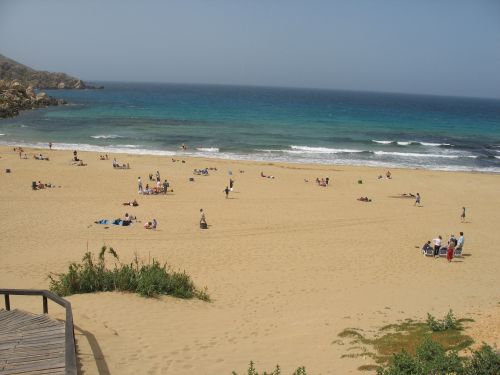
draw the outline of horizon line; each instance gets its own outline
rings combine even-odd
[[[500,97],[472,96],[430,93],[412,92],[388,91],[381,91],[366,89],[355,89],[335,88],[315,87],[305,86],[307,87],[293,86],[278,86],[259,84],[222,83],[192,82],[157,81],[143,81],[139,80],[135,81],[125,80],[102,80],[84,79],[83,81],[87,83],[93,84],[97,83],[102,84],[106,83],[145,84],[167,85],[200,86],[215,86],[238,87],[260,88],[277,89],[305,90],[320,91],[354,92],[358,93],[379,94],[407,95],[410,96],[427,96],[447,98],[477,99],[499,101]]]

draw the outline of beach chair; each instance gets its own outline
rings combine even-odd
[[[448,251],[447,247],[441,247],[439,250],[439,257],[447,257],[447,249]]]
[[[428,248],[424,250],[423,248],[422,253],[425,256],[429,256],[434,257],[434,249],[431,247]]]
[[[459,247],[461,248],[455,248],[454,251],[454,257],[462,257],[462,252],[463,248]]]

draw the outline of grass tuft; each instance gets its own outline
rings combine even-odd
[[[74,262],[70,264],[67,273],[55,274],[49,274],[50,284],[50,290],[62,297],[74,294],[88,293],[104,291],[116,291],[135,292],[145,297],[156,297],[160,295],[169,295],[180,298],[197,298],[207,302],[211,300],[206,288],[202,290],[197,289],[189,276],[184,272],[173,271],[167,264],[161,264],[155,259],[146,264],[135,257],[132,263],[126,264],[120,264],[118,254],[114,249],[103,246],[99,252],[97,262],[91,252],[87,252],[83,257],[81,263]],[[114,268],[108,268],[105,263],[105,254],[110,254],[114,261]]]

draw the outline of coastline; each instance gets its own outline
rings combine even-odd
[[[181,151],[145,149],[130,148],[124,147],[102,146],[86,144],[54,143],[52,147],[53,151],[69,151],[78,150],[82,152],[86,152],[98,154],[127,155],[131,155],[159,157],[189,158],[240,162],[259,163],[267,164],[268,163],[280,164],[305,165],[311,167],[317,166],[351,167],[382,169],[423,170],[446,172],[481,173],[490,174],[500,174],[500,169],[496,170],[492,170],[492,168],[475,168],[455,166],[453,167],[434,167],[436,168],[404,166],[395,163],[370,161],[355,163],[350,163],[350,161],[339,161],[333,162],[329,160],[312,162],[306,160],[302,162],[295,160],[287,160],[268,158],[256,158],[254,154],[240,154],[234,153],[221,155],[216,148],[198,148],[197,151]],[[0,137],[0,148],[8,148],[21,147],[27,150],[47,150],[48,147],[46,143],[39,142],[35,143],[2,141]]]
[[[0,146],[0,160],[2,251],[0,283],[3,287],[48,288],[47,274],[66,271],[69,261],[79,261],[87,249],[94,252],[104,244],[116,248],[123,262],[129,262],[136,254],[143,259],[156,258],[190,274],[199,287],[207,286],[214,303],[162,297],[155,301],[124,293],[102,293],[71,296],[76,326],[95,337],[103,352],[102,359],[112,373],[129,374],[147,372],[186,374],[243,372],[251,359],[261,368],[270,369],[279,362],[285,374],[303,364],[310,373],[357,373],[358,365],[371,363],[369,358],[340,358],[344,348],[330,344],[347,326],[369,330],[407,318],[425,319],[427,311],[439,317],[451,308],[460,317],[473,317],[478,325],[476,340],[498,345],[499,294],[493,285],[498,285],[500,261],[494,243],[500,215],[495,205],[500,176],[495,173],[448,172],[419,169],[391,168],[392,180],[376,178],[387,169],[373,167],[245,161],[195,157],[115,154],[105,161],[99,160],[99,152],[77,152],[88,166],[82,167],[71,165],[72,151],[25,149],[28,154],[41,153],[51,160],[20,159],[11,147]],[[422,257],[419,246],[438,235],[458,234],[462,229],[466,236],[465,256],[449,264],[444,260]],[[137,194],[137,176],[147,183],[147,175],[158,170],[175,191],[165,196],[142,196]],[[77,334],[83,368],[86,374],[98,373],[85,333]],[[129,227],[102,227],[93,222],[102,218],[122,217],[126,211],[137,216],[141,222]],[[412,199],[395,199],[399,193],[421,193],[423,207],[415,207]],[[198,227],[199,208],[205,208],[210,229],[202,232]],[[62,187],[31,191],[31,182],[40,180]],[[228,200],[222,191],[228,183],[230,169],[236,183]],[[142,223],[155,217],[159,224],[157,231],[143,230]],[[39,301],[18,301],[14,305],[39,310]],[[111,164],[115,156],[119,163],[129,163],[132,169],[114,170]],[[193,169],[218,168],[207,176],[192,175]],[[324,188],[314,183],[314,178],[330,177],[331,185]],[[467,206],[467,223],[460,223],[460,207]],[[139,208],[121,206],[132,199],[139,200]],[[361,195],[373,199],[370,203],[356,201]],[[261,171],[276,178],[260,178]],[[172,158],[186,161],[172,163]]]

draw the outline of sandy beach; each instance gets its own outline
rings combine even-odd
[[[79,261],[87,249],[95,253],[103,245],[112,246],[126,263],[136,254],[143,260],[156,258],[190,274],[198,287],[207,287],[213,302],[170,298],[146,299],[134,294],[104,293],[70,296],[76,327],[78,353],[82,374],[230,374],[232,370],[244,374],[251,359],[259,369],[271,370],[278,362],[286,374],[303,365],[310,374],[358,374],[357,366],[372,363],[369,358],[340,358],[346,348],[332,344],[341,330],[352,326],[369,332],[406,318],[424,319],[428,311],[441,318],[451,307],[457,316],[475,319],[468,331],[478,343],[500,344],[500,261],[496,236],[500,219],[500,175],[477,173],[392,169],[392,179],[376,178],[387,171],[381,168],[286,164],[175,157],[186,162],[173,162],[171,157],[111,154],[109,160],[99,160],[99,153],[78,152],[88,166],[73,166],[71,151],[25,149],[29,159],[24,160],[10,147],[0,147],[0,230],[1,236],[0,286],[4,288],[49,288],[48,273],[66,271],[70,261]],[[451,262],[422,256],[420,249],[424,242],[442,234],[444,239],[463,230],[465,236],[464,256]],[[173,190],[166,195],[141,196],[137,191],[137,176],[146,184],[157,169]],[[97,225],[95,220],[123,217],[127,211],[140,221],[128,227]],[[12,298],[12,306],[41,312],[41,301],[36,298]],[[422,195],[422,207],[414,207],[414,200],[396,196],[409,192]],[[199,208],[205,209],[209,230],[199,230]],[[59,186],[36,191],[31,188],[32,180]],[[231,170],[235,186],[227,200],[223,191],[229,180]],[[143,229],[143,223],[154,218],[159,222],[156,231]],[[120,163],[130,163],[131,169],[112,169],[113,157]],[[193,175],[193,169],[211,168],[209,177]],[[316,177],[331,179],[328,187],[319,187],[315,182]],[[466,223],[460,223],[461,206],[467,207]],[[42,152],[50,161],[34,160],[33,154]],[[139,207],[122,206],[123,202],[138,200]],[[50,311],[58,318],[64,315],[55,305]],[[358,202],[360,196],[372,198],[372,202]],[[274,175],[274,179],[259,176]]]

